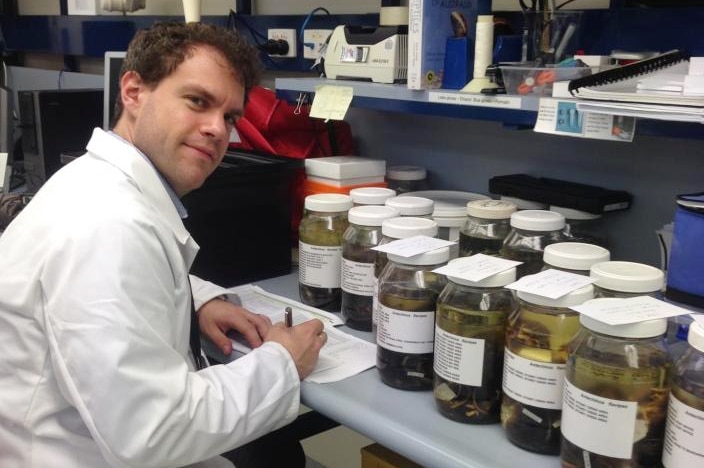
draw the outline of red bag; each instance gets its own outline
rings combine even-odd
[[[251,90],[243,117],[238,120],[236,127],[241,143],[230,143],[230,148],[237,149],[254,150],[276,155],[298,158],[356,154],[349,123],[342,121],[326,122],[309,116],[309,106],[304,104],[297,107],[277,98],[273,90],[261,87],[256,87]]]

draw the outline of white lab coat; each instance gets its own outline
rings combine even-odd
[[[189,352],[190,297],[187,273],[198,248],[184,226],[154,169],[129,145],[97,128],[87,147],[88,153],[55,174],[0,238],[0,464],[3,468],[50,467],[68,468],[182,466],[215,456],[294,420],[299,408],[299,382],[295,364],[286,350],[278,343],[267,343],[237,361],[195,372]],[[224,291],[214,285],[192,278],[197,306]]]

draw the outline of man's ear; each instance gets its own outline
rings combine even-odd
[[[132,113],[139,108],[142,102],[142,94],[146,87],[139,74],[133,71],[128,71],[120,78],[120,91],[123,108],[123,112],[127,111],[127,112]]]

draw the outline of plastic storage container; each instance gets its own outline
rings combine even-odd
[[[549,206],[548,204],[531,200],[524,199],[516,197],[501,195],[500,200],[516,204],[518,210],[547,210]]]
[[[610,252],[606,249],[597,245],[575,242],[562,242],[546,246],[543,255],[544,269],[555,269],[583,275],[589,276],[591,267],[595,264],[608,261],[610,260]]]
[[[557,206],[550,206],[548,210],[557,212],[563,215],[566,221],[565,234],[575,242],[581,242],[598,245],[604,247],[608,246],[607,236],[604,228],[602,215],[574,209]]]
[[[560,454],[560,425],[562,402],[562,389],[568,352],[568,344],[579,328],[579,314],[569,308],[583,303],[593,298],[593,286],[589,285],[556,299],[551,299],[524,292],[518,292],[520,307],[518,311],[510,316],[507,333],[503,379],[503,398],[501,410],[501,423],[510,442],[526,450],[547,454]]]
[[[625,298],[645,295],[654,296],[661,291],[664,285],[664,274],[660,269],[644,264],[620,261],[609,261],[593,265],[590,270],[590,276],[597,279],[595,284],[595,297],[614,297]]]
[[[304,204],[304,213],[299,226],[299,294],[302,301],[306,304],[333,312],[339,312],[341,303],[341,268],[343,235],[348,226],[348,211],[352,206],[352,199],[346,194],[317,194],[306,197]]]
[[[702,442],[704,435],[704,325],[695,322],[690,325],[688,339],[688,349],[676,363],[673,369],[667,419],[663,457],[662,461],[666,468],[688,468],[702,465]]]
[[[498,200],[477,200],[466,203],[467,219],[459,234],[459,257],[465,257],[480,253],[488,255],[499,255],[505,239],[511,230],[510,223],[511,214],[516,211],[517,207],[514,203]]]
[[[508,259],[524,262],[516,268],[518,278],[541,271],[543,264],[543,251],[547,245],[566,240],[563,233],[565,225],[565,219],[561,214],[544,210],[525,210],[512,213],[510,221],[511,231],[505,240],[501,250],[501,256]]]
[[[398,194],[428,189],[429,185],[427,179],[427,172],[425,168],[418,166],[389,166],[386,171],[386,180],[388,187],[395,190]]]
[[[358,206],[350,209],[348,213],[349,226],[343,236],[341,274],[341,314],[346,325],[352,328],[365,331],[371,331],[372,321],[373,296],[375,291],[374,268],[377,252],[371,248],[377,246],[382,239],[381,226],[384,220],[398,216],[398,211],[392,207],[382,206]]]
[[[669,390],[669,376],[672,363],[663,338],[668,324],[666,318],[622,325],[610,325],[585,315],[580,315],[581,328],[568,347],[569,356],[566,367],[561,428],[562,432],[561,456],[562,466],[590,466],[659,467],[661,459]],[[614,299],[596,299],[601,301]]]
[[[449,247],[444,247],[425,253],[410,257],[403,257],[392,254],[388,255],[389,261],[379,279],[379,300],[377,342],[377,367],[382,380],[386,385],[405,390],[422,390],[431,389],[433,384],[433,346],[434,342],[436,301],[446,282],[445,276],[431,272],[446,263],[449,258]]]
[[[378,245],[383,245],[392,241],[420,235],[431,237],[436,237],[438,232],[438,227],[436,221],[424,218],[408,217],[399,217],[386,220],[382,223],[382,237]],[[378,281],[384,268],[388,262],[388,257],[386,253],[382,252],[377,252],[374,269],[375,292],[373,298],[372,332],[376,337],[378,309],[379,307],[378,298]]]
[[[385,204],[397,209],[400,213],[401,216],[408,216],[417,217],[432,218],[432,214],[434,210],[434,204],[433,200],[427,198],[410,196],[397,196],[386,200]]]
[[[439,412],[444,416],[459,422],[475,424],[484,424],[500,422],[501,386],[506,326],[509,315],[517,310],[518,304],[512,292],[502,287],[516,280],[516,272],[514,267],[477,282],[469,281],[459,277],[447,276],[448,282],[437,300],[434,358],[434,396]],[[469,259],[459,258],[453,262],[462,262]]]
[[[396,196],[396,192],[392,189],[379,187],[361,187],[350,190],[349,194],[355,206],[372,205],[385,205],[385,201]]]

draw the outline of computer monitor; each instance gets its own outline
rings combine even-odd
[[[119,92],[119,83],[121,67],[126,53],[123,51],[106,51],[104,57],[104,74],[103,129],[107,131],[114,127],[113,117],[116,99]]]

